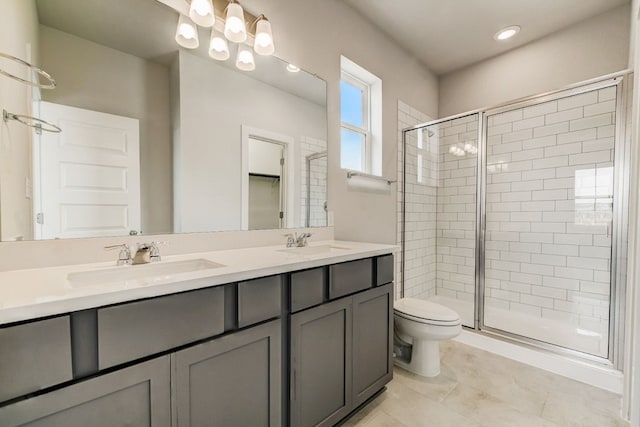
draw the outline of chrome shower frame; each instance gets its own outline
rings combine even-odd
[[[401,232],[401,246],[402,254],[400,295],[404,298],[405,256],[406,189],[407,133],[463,117],[478,114],[478,148],[476,172],[476,229],[474,327],[464,327],[477,333],[535,348],[584,360],[617,369],[621,369],[624,363],[624,332],[626,281],[626,238],[628,223],[628,201],[630,162],[630,144],[626,127],[628,99],[627,78],[633,70],[625,70],[570,85],[560,89],[511,101],[495,106],[473,110],[420,124],[402,130],[403,166]],[[486,224],[486,170],[487,163],[486,148],[487,118],[492,115],[537,104],[612,86],[616,87],[616,98],[614,160],[613,229],[611,239],[611,254],[608,347],[607,357],[601,357],[490,327],[484,324],[485,262]]]

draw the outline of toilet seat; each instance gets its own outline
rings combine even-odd
[[[453,310],[445,306],[424,300],[412,298],[402,298],[394,302],[394,311],[396,315],[420,323],[441,326],[456,326],[462,324],[459,315]]]

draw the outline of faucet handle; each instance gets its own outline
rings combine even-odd
[[[150,251],[149,253],[151,262],[156,262],[161,261],[161,258],[159,246],[165,244],[165,242],[161,241],[152,241],[149,246]]]
[[[312,233],[306,232],[300,235],[300,237],[302,246],[307,246],[307,239],[312,236]]]
[[[288,247],[292,247],[296,245],[297,239],[297,234],[295,233],[288,233],[283,235],[287,238],[286,245]]]
[[[117,265],[132,265],[131,251],[128,245],[125,243],[123,244],[105,246],[104,249],[106,250],[121,249],[118,256]]]

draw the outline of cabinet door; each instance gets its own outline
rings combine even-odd
[[[48,427],[55,426],[65,427],[86,426],[98,427],[129,426],[138,426],[169,427],[171,422],[170,407],[170,360],[168,355],[156,359],[107,374],[4,407],[0,409],[0,425],[5,426],[23,425]]]
[[[291,316],[291,425],[298,427],[317,426],[331,426],[348,414],[351,410],[351,298],[344,298]]]
[[[393,283],[384,286],[353,296],[353,407],[357,407],[378,391],[392,379],[393,298]]]
[[[172,355],[172,368],[174,375],[173,394],[174,420],[176,426],[266,426],[279,427],[281,423],[281,320],[271,322],[222,337],[178,352]]]

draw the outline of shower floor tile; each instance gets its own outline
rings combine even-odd
[[[628,423],[620,418],[620,396],[558,375],[453,341],[441,343],[441,374],[435,378],[423,378],[396,367],[393,381],[388,384],[387,390],[343,425],[350,427],[380,427],[384,426],[413,427],[427,426],[432,427],[501,427],[558,427],[562,426],[579,427],[629,427]]]

